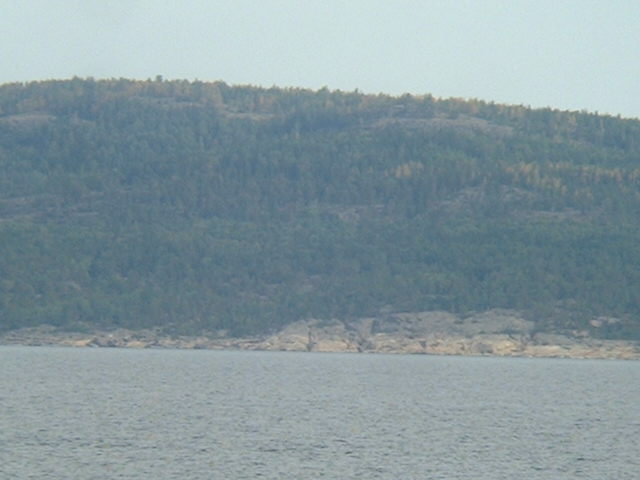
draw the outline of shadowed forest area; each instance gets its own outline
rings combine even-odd
[[[161,327],[168,332],[189,333],[224,330],[235,336],[274,331],[296,320],[368,317],[401,312],[446,311],[464,316],[495,308],[519,310],[542,331],[584,330],[597,337],[640,340],[640,121],[601,115],[410,95],[398,97],[335,91],[230,86],[222,82],[165,81],[160,77],[150,81],[75,79],[0,85],[0,330],[48,324],[68,329]]]

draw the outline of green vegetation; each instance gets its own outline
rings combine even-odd
[[[223,83],[75,79],[0,86],[0,330],[48,323],[66,328],[123,326],[134,328],[157,326],[183,333],[222,329],[237,335],[273,330],[297,319],[368,316],[391,311],[446,310],[463,314],[498,307],[522,310],[543,330],[585,329],[606,337],[640,339],[640,121],[598,115],[421,96],[388,97],[339,92],[229,86]],[[589,322],[602,315],[619,319],[595,330]]]

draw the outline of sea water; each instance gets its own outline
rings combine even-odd
[[[640,362],[618,361],[448,357],[391,355],[51,348],[41,347],[0,347],[0,479],[392,479],[555,480],[594,479],[637,480],[640,476]]]

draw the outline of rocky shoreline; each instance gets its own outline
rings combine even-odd
[[[382,318],[364,318],[347,322],[336,320],[325,321],[311,320],[294,323],[274,334],[251,338],[235,338],[226,336],[223,332],[213,332],[197,336],[171,336],[156,330],[131,330],[121,329],[109,331],[75,332],[61,331],[49,326],[43,326],[10,331],[0,335],[0,345],[135,348],[152,348],[332,352],[490,356],[571,358],[618,359],[640,360],[640,343],[621,340],[603,340],[589,337],[586,332],[566,332],[554,334],[533,331],[534,326],[515,312],[494,310],[463,319],[445,312],[426,312],[406,314],[395,314]]]

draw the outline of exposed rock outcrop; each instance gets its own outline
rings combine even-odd
[[[375,318],[363,318],[346,321],[336,320],[307,320],[294,323],[271,335],[258,338],[232,338],[216,334],[197,336],[168,336],[157,330],[132,331],[123,329],[107,332],[61,332],[52,327],[41,327],[11,331],[0,336],[0,344],[55,345],[80,347],[227,349],[329,352],[351,352],[456,355],[479,355],[535,357],[640,359],[640,346],[639,342],[590,338],[585,332],[549,333],[534,332],[534,324],[511,310],[493,310],[464,318],[445,312],[425,312],[392,314]]]

